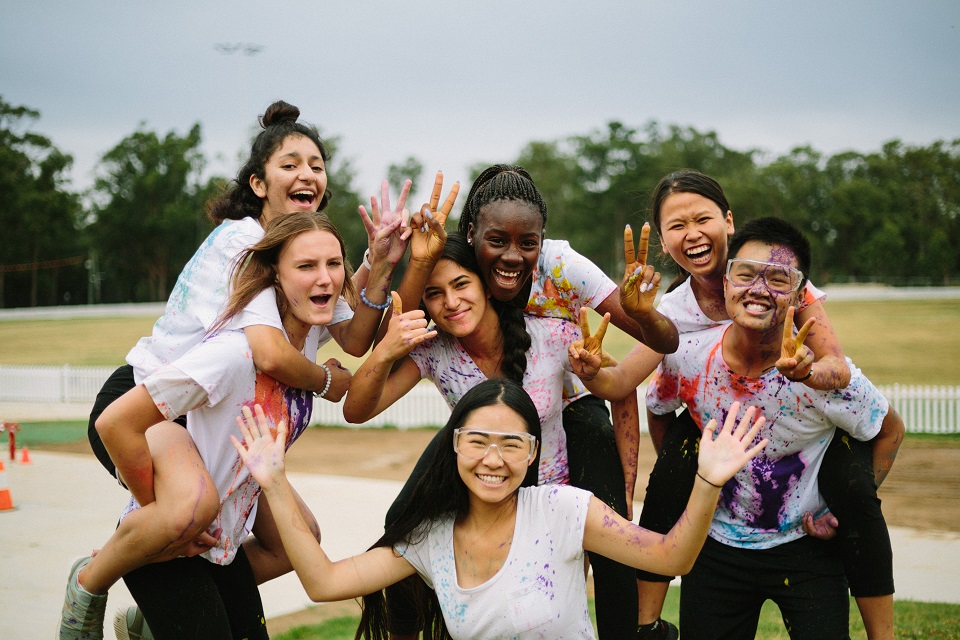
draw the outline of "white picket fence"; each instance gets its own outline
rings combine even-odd
[[[0,402],[57,404],[80,403],[92,403],[103,382],[114,371],[113,367],[40,366],[12,366],[0,365]],[[908,432],[923,433],[960,433],[960,386],[910,385],[893,384],[878,387],[902,416]],[[322,425],[406,428],[443,425],[449,416],[449,409],[432,384],[422,383],[380,415],[362,425],[349,425],[342,417],[342,404],[319,400],[315,402],[313,422]],[[641,398],[645,387],[638,388]],[[645,423],[640,428],[645,431]]]

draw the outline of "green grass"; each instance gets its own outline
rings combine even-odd
[[[919,638],[936,638],[942,640],[960,640],[960,605],[952,604],[926,603],[910,601],[895,601],[896,638],[910,639]],[[329,620],[317,625],[302,626],[274,636],[275,640],[352,640],[360,619],[356,617],[343,617]],[[789,638],[782,621],[779,610],[774,603],[768,601],[763,607],[756,637],[760,640],[785,640]],[[679,618],[679,587],[670,587],[664,607],[663,618],[676,622]],[[850,604],[850,636],[852,640],[860,640],[866,637],[855,602],[851,597]],[[591,598],[591,615],[594,603]]]
[[[960,300],[893,300],[880,302],[828,301],[825,308],[845,351],[875,384],[927,384],[958,385],[960,380]],[[120,365],[129,350],[141,336],[149,334],[155,317],[58,320],[16,320],[0,322],[0,365]],[[620,359],[634,346],[635,340],[612,327],[605,340],[605,349]],[[332,341],[321,350],[322,359],[335,357],[354,371],[362,360],[343,354]],[[594,316],[592,326],[599,322]]]
[[[86,440],[87,436],[87,421],[60,421],[56,422],[22,422],[21,429],[16,435],[16,441],[18,446],[34,447],[44,445],[65,443]]]

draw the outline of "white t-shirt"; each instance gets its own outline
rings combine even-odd
[[[595,638],[588,610],[583,560],[583,538],[591,493],[571,486],[539,486],[520,489],[513,540],[508,556],[502,568],[486,583],[466,590],[458,586],[453,544],[453,518],[449,517],[433,524],[416,544],[401,544],[395,547],[437,593],[447,629],[454,639],[487,639],[554,640]]]
[[[595,308],[618,288],[617,284],[590,260],[575,251],[566,240],[543,239],[537,267],[533,275],[530,296],[524,312],[533,316],[561,318],[575,323],[579,323],[579,312],[582,307]],[[565,377],[564,407],[583,395],[589,393],[577,376],[571,372]]]
[[[707,329],[713,327],[730,323],[731,319],[719,320],[714,320],[705,315],[697,301],[691,285],[691,277],[687,279],[672,291],[663,295],[656,309],[672,321],[680,334]],[[805,289],[803,298],[799,303],[797,311],[801,311],[810,305],[818,301],[823,302],[826,298],[826,294],[811,284],[808,279]]]
[[[845,389],[819,392],[799,382],[790,382],[774,368],[755,379],[732,372],[723,359],[722,339],[729,326],[719,326],[703,331],[683,334],[678,352],[664,356],[662,364],[647,387],[646,406],[655,414],[671,413],[685,404],[701,429],[712,418],[722,425],[732,401],[740,401],[742,410],[754,405],[766,419],[758,438],[769,438],[768,446],[723,487],[709,536],[729,546],[756,549],[771,548],[802,537],[801,519],[806,512],[818,514],[826,508],[818,490],[817,477],[822,459],[837,426],[859,440],[868,441],[877,435],[888,409],[887,400],[851,362],[851,382]]]
[[[174,362],[161,368],[142,382],[165,419],[171,420],[187,412],[188,430],[219,492],[221,507],[209,531],[221,528],[220,545],[203,554],[209,561],[223,565],[231,563],[237,550],[253,526],[260,488],[240,458],[230,440],[231,434],[242,440],[236,421],[242,407],[260,404],[273,426],[285,419],[289,427],[287,448],[297,439],[309,423],[314,399],[310,392],[291,388],[256,370],[245,334],[240,330],[222,332],[203,341]],[[307,337],[303,352],[313,362],[322,339],[330,339],[325,328],[313,327]],[[140,507],[132,497],[122,517]]]
[[[562,397],[565,372],[571,371],[566,347],[581,336],[579,326],[556,318],[524,316],[525,324],[531,339],[531,346],[527,353],[527,366],[523,378],[523,387],[530,394],[541,419],[542,435],[539,470],[539,484],[567,484],[569,480],[568,458],[565,433],[562,427]],[[418,345],[409,354],[420,370],[421,376],[432,380],[452,409],[464,394],[486,378],[457,339],[439,331],[436,337]]]
[[[126,360],[133,368],[134,380],[138,383],[161,367],[174,361],[201,342],[226,306],[229,293],[230,278],[237,258],[241,252],[258,242],[264,236],[264,230],[256,219],[247,217],[239,220],[225,220],[211,232],[182,270],[167,302],[164,313],[155,323],[151,335],[141,338],[127,355]],[[232,320],[230,327],[236,329],[258,324],[263,324],[283,330],[273,293],[271,288],[268,295],[261,294],[240,314]],[[342,298],[337,304],[333,324],[350,319],[354,313]]]

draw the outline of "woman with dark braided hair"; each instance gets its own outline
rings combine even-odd
[[[530,174],[520,166],[498,164],[485,169],[473,183],[458,225],[474,247],[483,278],[493,298],[522,308],[526,314],[562,318],[577,322],[581,309],[589,307],[601,314],[609,313],[613,324],[659,353],[672,353],[678,346],[678,333],[671,322],[652,307],[660,276],[646,263],[643,245],[639,263],[627,254],[627,273],[639,275],[637,286],[647,290],[638,304],[628,305],[629,314],[621,304],[621,292],[617,285],[589,260],[575,251],[566,241],[545,238],[547,207]],[[624,516],[631,518],[639,436],[638,411],[636,397],[613,402],[613,423],[604,401],[588,393],[576,375],[567,376],[564,397],[563,426],[567,436],[571,484],[589,490]],[[598,629],[601,638],[626,638],[636,633],[636,588],[626,585],[629,568],[591,554],[595,582]]]

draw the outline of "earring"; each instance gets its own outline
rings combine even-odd
[[[472,238],[468,238],[467,241],[468,245],[473,245],[473,241]]]

